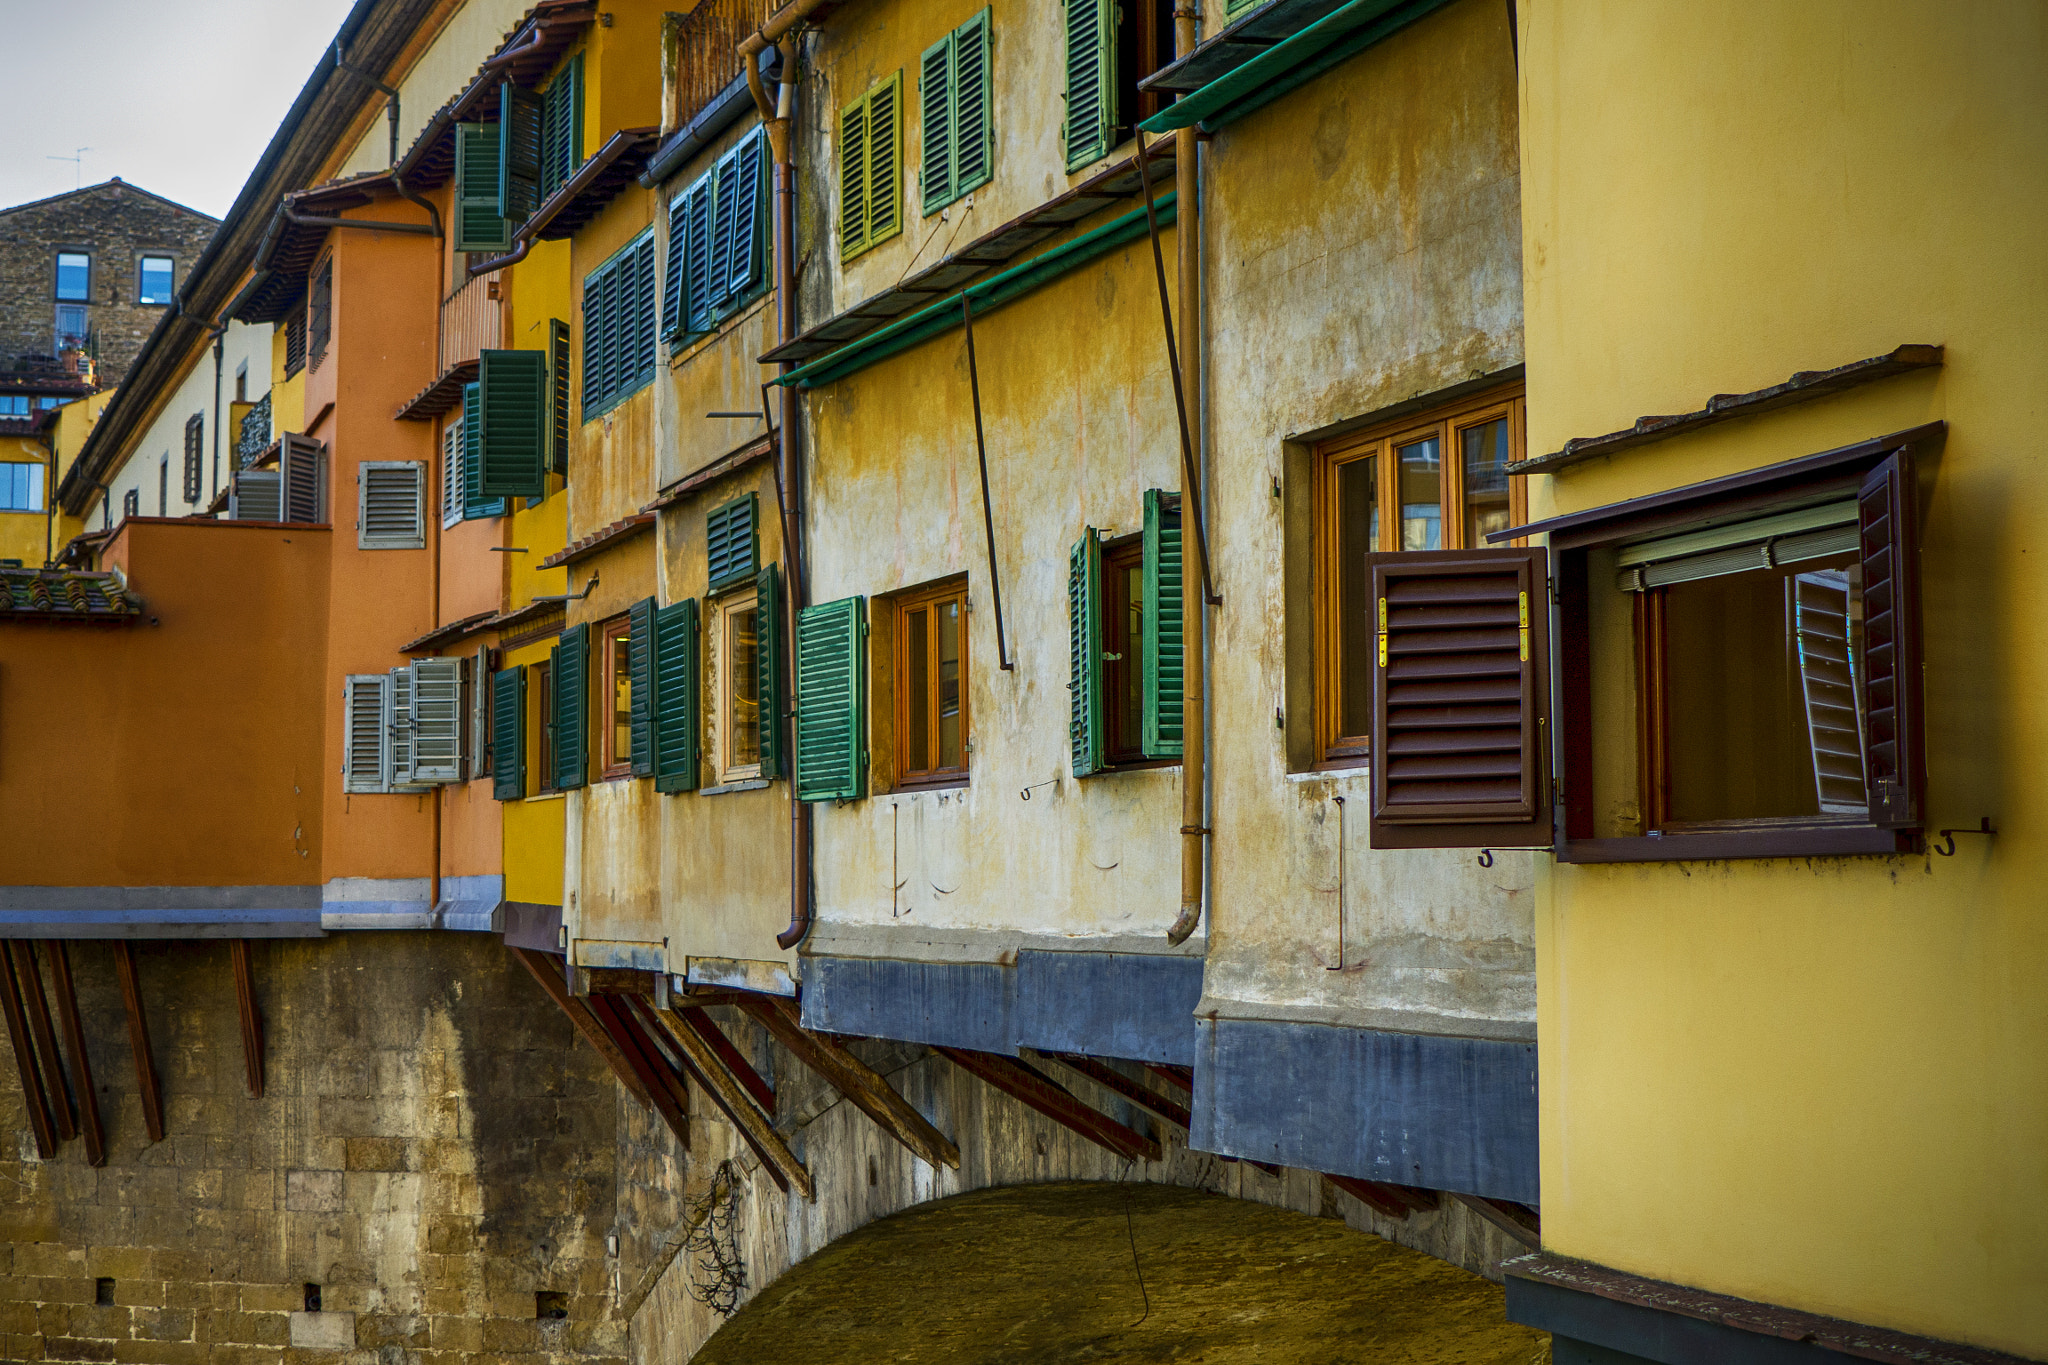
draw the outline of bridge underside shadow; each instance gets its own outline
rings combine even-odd
[[[1200,1362],[1204,1365],[1332,1365],[1336,1362],[1400,1362],[1404,1365],[1532,1365],[1550,1360],[1546,1335],[1506,1321],[1502,1288],[1455,1266],[1328,1220],[1171,1186],[1064,1183],[989,1189],[914,1208],[846,1236],[793,1268],[737,1313],[707,1341],[693,1365],[752,1365],[779,1360],[824,1365],[1021,1365],[1026,1362]]]

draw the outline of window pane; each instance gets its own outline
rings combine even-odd
[[[954,769],[963,767],[961,723],[961,653],[960,626],[961,604],[957,599],[935,604],[938,627],[938,662],[939,768]]]
[[[0,395],[0,417],[24,417],[30,414],[32,404],[29,395]]]
[[[1441,549],[1441,491],[1440,446],[1438,438],[1432,437],[1397,448],[1402,551]]]
[[[1338,466],[1338,521],[1335,550],[1339,598],[1337,605],[1338,731],[1341,736],[1362,736],[1368,733],[1374,623],[1366,556],[1376,548],[1378,531],[1376,476],[1378,461],[1369,456]]]
[[[905,734],[903,738],[904,772],[925,772],[931,770],[930,718],[930,645],[928,611],[921,608],[905,614],[905,655],[907,676],[904,682],[907,700]]]
[[[173,271],[171,259],[166,257],[144,257],[141,262],[140,271],[139,302],[146,304],[167,304],[172,301],[173,283]]]
[[[87,332],[86,311],[83,306],[71,304],[57,306],[56,314],[57,349],[63,349],[84,345]]]
[[[80,253],[58,253],[57,264],[56,296],[59,300],[89,302],[90,256]]]
[[[550,791],[555,789],[554,764],[555,703],[551,666],[546,661],[532,665],[533,693],[539,700],[540,736],[537,791]]]
[[[626,763],[631,757],[631,689],[630,640],[629,635],[621,634],[613,637],[611,653],[612,699],[612,759],[614,763]]]
[[[759,763],[761,756],[761,731],[759,699],[758,612],[751,604],[746,608],[728,613],[728,659],[731,676],[728,683],[731,706],[729,721],[731,729],[730,764],[735,767]]]
[[[1118,571],[1124,608],[1119,614],[1120,638],[1112,638],[1108,644],[1109,651],[1123,655],[1111,674],[1116,680],[1116,688],[1110,699],[1119,712],[1113,735],[1118,750],[1141,750],[1143,741],[1144,614],[1142,561],[1126,561]]]
[[[1464,429],[1461,434],[1466,548],[1485,548],[1485,535],[1508,528],[1510,522],[1509,489],[1505,466],[1510,459],[1508,420],[1503,418]]]
[[[1665,590],[1666,651],[1671,819],[1683,822],[1866,815],[1860,697],[1862,606],[1860,563],[1848,555],[1673,585]]]

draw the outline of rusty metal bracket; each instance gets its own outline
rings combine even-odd
[[[1344,959],[1346,935],[1346,798],[1342,795],[1335,795],[1331,798],[1337,807],[1339,820],[1338,841],[1338,951],[1336,964],[1325,968],[1326,972],[1344,970]]]
[[[972,321],[971,291],[962,290],[961,298],[984,515],[986,545],[994,610],[1000,670],[1014,671],[1014,661],[1008,657],[994,535],[987,460]]]
[[[1989,817],[1980,817],[1980,826],[1974,829],[1953,828],[1938,830],[1938,836],[1943,842],[1934,846],[1934,851],[1941,856],[1955,856],[1954,836],[1958,834],[1973,835],[1994,836],[1997,832]]]

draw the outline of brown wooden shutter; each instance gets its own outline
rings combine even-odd
[[[1415,552],[1368,555],[1374,619],[1370,842],[1373,848],[1436,847],[1541,847],[1553,844],[1546,744],[1548,611],[1547,550],[1539,548]]]
[[[1908,828],[1922,824],[1925,775],[1922,724],[1922,655],[1918,573],[1917,488],[1910,448],[1900,449],[1867,474],[1859,491],[1858,510],[1864,605],[1866,757],[1870,821],[1881,828]]]

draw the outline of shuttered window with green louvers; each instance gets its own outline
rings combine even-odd
[[[514,229],[532,215],[542,199],[542,150],[545,109],[542,97],[505,80],[500,87],[499,154],[499,215]]]
[[[571,363],[570,330],[567,323],[557,317],[549,319],[549,377],[550,393],[549,468],[551,472],[566,475],[568,467],[570,428]]]
[[[520,800],[525,792],[524,718],[526,689],[524,668],[514,666],[491,674],[491,765],[494,798],[501,801]]]
[[[588,761],[587,712],[589,625],[579,624],[563,631],[552,653],[555,703],[553,768],[556,789],[564,790],[586,786]]]
[[[1101,581],[1099,537],[1093,528],[1087,528],[1082,539],[1071,549],[1068,591],[1070,622],[1070,746],[1073,776],[1078,778],[1101,770],[1104,760],[1104,731],[1100,617]]]
[[[865,795],[866,737],[865,731],[866,625],[865,598],[852,597],[803,609],[798,616],[796,644],[795,757],[796,799],[803,801],[853,799]]]
[[[654,612],[652,669],[654,681],[652,706],[654,774],[658,791],[669,793],[695,790],[699,786],[701,683],[700,607],[697,599],[685,599]],[[636,736],[635,754],[640,752]]]
[[[1142,748],[1147,759],[1179,757],[1183,754],[1183,646],[1181,521],[1178,496],[1154,489],[1145,494],[1142,560],[1143,619]]]
[[[485,497],[482,486],[481,433],[482,425],[481,386],[477,381],[464,386],[464,415],[461,430],[463,506],[462,520],[502,517],[508,512],[507,503],[504,497]]]
[[[544,200],[572,176],[582,161],[583,119],[583,54],[579,52],[569,58],[545,90],[541,153],[540,197]]]
[[[782,642],[779,577],[775,565],[766,565],[757,571],[758,693],[761,710],[760,777],[773,779],[782,776],[786,711],[781,662]]]
[[[652,382],[656,361],[657,304],[655,240],[651,226],[584,279],[582,419],[589,421]]]
[[[478,387],[480,416],[478,488],[483,497],[540,496],[545,492],[550,390],[547,353],[536,350],[482,350],[479,354]]]
[[[841,110],[838,147],[840,182],[839,230],[842,261],[849,260],[902,231],[902,73],[898,71]]]
[[[1073,171],[1106,155],[1112,144],[1112,129],[1117,123],[1116,54],[1117,0],[1066,0],[1066,110],[1064,132],[1067,170]]]
[[[924,213],[932,214],[991,180],[994,151],[991,82],[991,13],[986,9],[925,51],[919,65],[919,101],[922,121],[921,200]]]
[[[630,770],[633,777],[653,776],[655,770],[654,723],[656,677],[658,672],[658,642],[654,626],[657,604],[652,596],[631,605],[628,611],[628,667],[630,683]]]
[[[707,515],[706,532],[708,585],[710,592],[719,592],[748,581],[756,575],[758,564],[758,495],[749,493],[717,507]]]
[[[456,125],[455,192],[455,250],[467,252],[504,251],[510,246],[510,228],[500,211],[499,125],[487,123],[463,123]]]
[[[670,204],[663,309],[663,337],[679,343],[707,334],[765,288],[767,163],[764,129],[755,128],[719,158],[712,168],[678,195]]]

